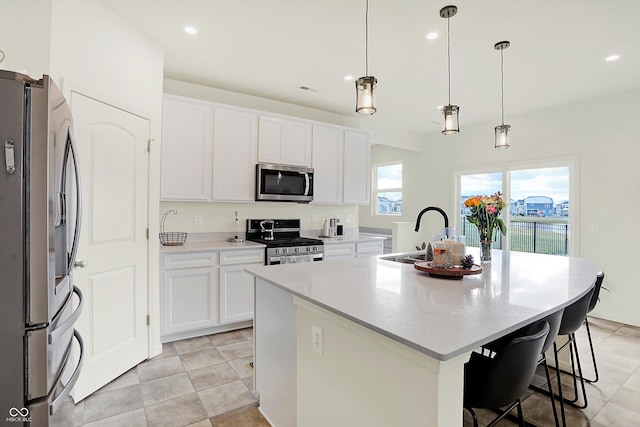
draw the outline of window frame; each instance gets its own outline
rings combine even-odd
[[[377,163],[372,165],[372,199],[375,202],[371,204],[372,210],[372,216],[379,216],[384,217],[393,216],[398,217],[403,215],[403,212],[383,213],[378,213],[378,194],[386,192],[400,192],[404,198],[404,193],[403,189],[404,185],[404,168],[403,163],[400,159],[396,161],[392,161]],[[378,167],[391,166],[394,165],[400,165],[402,168],[402,187],[396,188],[387,188],[382,190],[378,188]],[[403,205],[404,207],[404,200]]]
[[[579,195],[580,184],[579,180],[580,172],[579,156],[568,156],[558,158],[496,164],[470,168],[457,169],[452,171],[455,191],[455,196],[452,202],[452,212],[461,212],[461,175],[467,175],[497,173],[502,173],[502,195],[507,205],[511,199],[511,176],[510,172],[522,170],[568,167],[569,171],[569,229],[568,256],[579,256],[579,241],[580,231],[578,226],[580,222],[578,205],[580,207]],[[502,218],[508,230],[511,224],[511,216],[510,209],[504,209]],[[501,242],[503,250],[510,250],[510,240],[501,235]],[[453,223],[456,228],[461,230],[460,215],[455,215]]]

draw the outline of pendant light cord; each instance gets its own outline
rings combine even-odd
[[[448,68],[448,100],[449,98],[448,104],[451,105],[450,97],[451,91],[451,70],[450,49],[450,17],[448,17],[447,20],[447,46]]]
[[[502,124],[504,127],[504,72],[503,53],[503,49],[500,50],[501,60],[501,116]]]
[[[368,18],[369,4],[369,0],[366,0],[365,22],[365,75],[369,77],[368,68]]]

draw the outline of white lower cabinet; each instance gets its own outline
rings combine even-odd
[[[356,249],[357,257],[370,256],[374,255],[383,254],[384,250],[384,242],[383,238],[378,240],[357,242]]]
[[[220,323],[224,324],[253,319],[254,311],[254,276],[244,271],[247,266],[252,265],[263,265],[264,261],[264,249],[256,249],[254,250],[241,250],[222,252],[220,254],[220,298],[219,303]]]
[[[164,334],[169,334],[211,327],[219,324],[217,315],[218,295],[218,267],[210,267],[208,268],[191,268],[165,271],[163,278],[164,285],[163,318],[163,326],[162,330]]]
[[[343,242],[339,243],[324,243],[324,259],[326,260],[342,258],[354,258],[356,255],[356,242]]]
[[[251,321],[253,317],[254,303],[254,278],[243,270],[249,265],[262,265],[264,261],[264,248],[243,250],[190,252],[161,255],[161,279],[160,294],[162,311],[161,316],[161,341],[166,342],[233,329],[235,324],[244,327],[241,322]]]
[[[244,271],[246,265],[237,265],[233,266],[220,267],[220,323],[223,324],[252,319],[254,307],[254,276]]]

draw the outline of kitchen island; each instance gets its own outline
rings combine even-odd
[[[493,263],[483,266],[483,273],[458,280],[435,278],[414,269],[413,265],[399,263],[375,257],[267,267],[252,267],[247,270],[255,276],[255,387],[260,395],[260,410],[274,426],[378,425],[437,426],[462,425],[463,367],[472,350],[570,304],[589,291],[595,279],[597,269],[586,259],[493,250]]]

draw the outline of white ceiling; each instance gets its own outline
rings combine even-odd
[[[348,73],[356,78],[365,75],[365,0],[100,0],[108,7],[165,48],[165,77],[291,103],[344,115],[355,115],[355,83],[343,80]],[[510,116],[601,95],[640,87],[640,0],[455,0],[459,12],[451,20],[451,103],[460,106],[460,125],[489,121],[500,123],[500,53],[492,47],[498,41],[509,40],[512,46],[504,51],[505,124]],[[440,132],[440,114],[436,107],[447,103],[447,20],[439,17],[439,10],[450,2],[429,0],[369,0],[369,72],[379,80],[376,92],[378,113],[366,118],[382,126],[416,132]],[[196,36],[183,33],[184,25],[192,25],[200,31]],[[427,40],[424,35],[435,30],[442,36],[435,40]],[[619,61],[605,62],[604,57],[615,53],[621,55]],[[303,85],[315,89],[309,92],[298,88]]]

